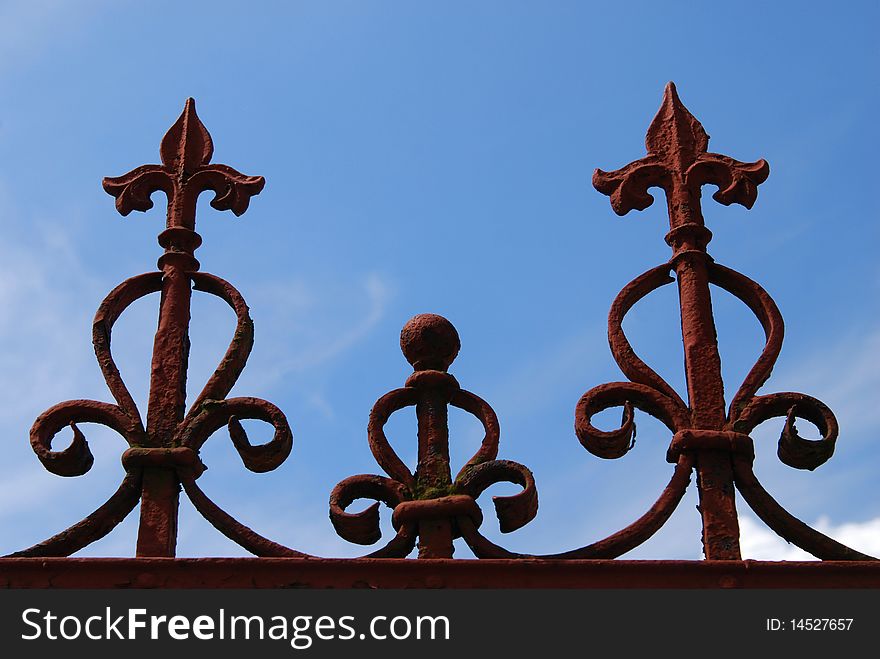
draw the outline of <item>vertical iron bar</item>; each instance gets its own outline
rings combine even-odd
[[[435,491],[445,494],[451,484],[451,474],[449,461],[448,404],[448,395],[434,387],[425,387],[416,408],[418,423],[418,465],[416,474],[417,482],[421,490],[420,497],[436,496]],[[453,554],[453,536],[451,520],[442,517],[419,520],[419,558],[451,558]]]
[[[188,331],[190,319],[191,283],[187,270],[198,270],[198,262],[192,255],[171,251],[171,246],[158,264],[164,275],[158,326],[154,343],[147,421],[147,433],[152,446],[169,446],[179,423],[184,419],[189,345]],[[174,469],[162,467],[144,468],[143,489],[137,547],[137,556],[160,556],[171,557],[175,555],[180,484]]]
[[[722,430],[725,423],[725,405],[722,374],[712,307],[707,268],[710,258],[705,250],[712,233],[699,224],[685,224],[672,231],[667,238],[674,251],[672,262],[676,271],[679,293],[688,398],[693,427],[702,430]],[[732,461],[729,453],[710,449],[697,450],[696,463],[700,513],[702,518],[704,555],[709,560],[740,560],[739,531],[735,501]],[[670,196],[670,213],[674,213],[673,192]]]

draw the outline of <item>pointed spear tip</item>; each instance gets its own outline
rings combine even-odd
[[[192,97],[188,97],[185,102],[184,109],[182,114],[192,116],[197,116],[195,103],[195,99]]]
[[[175,123],[168,131],[164,137],[160,146],[160,153],[163,164],[168,167],[176,168],[180,162],[187,171],[194,171],[197,167],[208,164],[213,153],[213,143],[209,133],[196,112],[194,98],[188,97],[185,102],[184,109]]]
[[[708,147],[709,137],[699,120],[695,118],[680,99],[674,82],[670,81],[665,86],[662,104],[649,127],[646,136],[646,146],[649,153],[662,153],[668,151],[669,145],[674,144],[681,146],[689,143],[688,149],[692,149],[696,153],[705,152]]]
[[[669,81],[666,85],[664,91],[663,105],[683,106],[683,105],[679,97],[675,83],[673,81]]]

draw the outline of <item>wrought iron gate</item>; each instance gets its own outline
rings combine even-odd
[[[253,326],[243,297],[230,282],[202,271],[194,253],[202,241],[196,229],[196,200],[202,191],[214,191],[213,208],[242,215],[265,181],[212,161],[213,143],[191,100],[160,144],[161,165],[145,165],[102,183],[122,215],[151,208],[154,191],[167,193],[167,224],[157,238],[163,250],[157,270],[126,279],[103,300],[95,316],[92,338],[97,359],[115,403],[75,399],[54,405],[36,419],[29,436],[37,457],[50,472],[67,477],[87,473],[94,460],[78,423],[97,423],[110,427],[126,440],[123,482],[104,504],[75,525],[34,546],[0,559],[0,582],[13,587],[720,587],[880,587],[880,562],[843,545],[801,522],[774,500],[754,475],[752,429],[770,418],[784,419],[777,453],[782,462],[797,469],[814,469],[832,457],[838,435],[838,424],[829,407],[809,395],[793,392],[758,394],[781,351],[783,319],[770,295],[747,276],[715,262],[706,249],[712,237],[701,212],[701,188],[716,185],[715,201],[752,207],[770,168],[763,159],[750,164],[708,151],[708,134],[682,104],[671,82],[646,136],[647,155],[613,172],[595,171],[593,183],[620,216],[652,205],[651,186],[663,189],[668,206],[670,260],[644,272],[623,288],[610,308],[608,331],[611,352],[627,380],[589,388],[575,407],[575,432],[582,445],[596,457],[621,458],[634,446],[636,409],[660,420],[672,434],[666,460],[673,465],[669,482],[645,514],[620,531],[586,546],[551,555],[515,554],[480,533],[484,515],[476,500],[489,486],[504,480],[522,487],[516,495],[493,498],[501,532],[512,532],[529,523],[538,512],[537,484],[527,466],[499,457],[499,423],[491,404],[461,386],[449,370],[460,348],[458,332],[445,318],[430,314],[415,316],[401,330],[401,349],[414,370],[402,386],[380,397],[369,414],[369,447],[385,475],[355,475],[340,482],[330,494],[329,515],[340,537],[368,546],[380,542],[379,504],[390,507],[395,535],[360,559],[315,558],[258,534],[218,507],[199,486],[202,445],[224,425],[246,468],[259,473],[277,468],[289,455],[293,436],[284,413],[271,402],[251,397],[227,397],[244,368],[253,343]],[[646,295],[674,281],[678,285],[687,388],[687,401],[635,353],[621,327],[625,314]],[[766,336],[765,348],[728,405],[725,400],[709,284],[731,292],[758,318]],[[156,292],[161,293],[145,422],[121,377],[111,351],[112,326],[132,302]],[[238,321],[231,343],[219,366],[189,408],[185,407],[191,291],[217,296],[233,309]],[[696,474],[705,561],[612,561],[647,540],[668,521],[690,483]],[[180,489],[215,528],[258,558],[251,559],[175,559]],[[735,495],[737,489],[747,505],[776,533],[824,562],[778,563],[741,560]],[[141,503],[135,559],[67,558],[107,534]],[[450,465],[447,414],[450,404],[478,418],[486,433],[478,452],[463,466]],[[387,441],[383,428],[391,415],[413,406],[418,420],[418,465],[411,472]],[[240,420],[257,419],[273,426],[274,437],[263,445],[251,445]],[[590,423],[599,411],[622,407],[621,427],[603,432]],[[453,540],[461,536],[479,560],[453,560]],[[819,440],[803,439],[796,430],[796,419],[808,420],[822,432]],[[69,425],[74,440],[63,450],[53,449],[53,438]],[[375,502],[360,513],[346,510],[358,498]],[[418,560],[405,559],[418,546]]]

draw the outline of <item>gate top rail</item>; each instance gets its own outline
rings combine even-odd
[[[795,469],[814,469],[832,457],[839,429],[832,411],[819,400],[798,392],[757,394],[770,375],[783,343],[783,319],[771,295],[745,275],[715,262],[706,249],[712,237],[702,214],[701,188],[716,185],[715,201],[751,208],[770,169],[766,161],[744,162],[708,151],[709,136],[668,83],[661,107],[647,131],[645,156],[611,172],[596,169],[592,182],[620,216],[652,205],[651,187],[661,188],[668,204],[670,260],[639,275],[622,289],[610,308],[608,330],[611,353],[627,380],[594,386],[579,399],[575,412],[575,435],[594,456],[620,459],[635,445],[635,409],[659,419],[672,434],[666,458],[673,466],[670,480],[649,509],[629,526],[590,545],[551,555],[515,553],[489,540],[480,531],[484,515],[476,500],[491,485],[504,481],[519,485],[519,493],[492,499],[503,534],[526,526],[538,513],[538,495],[534,476],[526,466],[498,457],[500,434],[498,419],[490,404],[461,386],[449,370],[461,346],[458,332],[448,320],[430,313],[414,317],[402,328],[400,346],[413,371],[402,386],[380,397],[369,414],[368,442],[383,475],[355,475],[341,481],[330,494],[329,518],[339,535],[351,542],[372,546],[381,539],[379,504],[389,507],[395,535],[362,559],[406,558],[417,545],[419,559],[450,559],[455,538],[463,538],[477,558],[538,561],[557,570],[561,560],[614,559],[646,541],[669,519],[696,473],[704,555],[710,562],[741,560],[735,491],[774,532],[824,561],[875,561],[802,523],[775,501],[754,475],[752,429],[771,418],[784,418],[778,445],[779,460]],[[216,529],[258,557],[315,558],[259,535],[217,506],[196,482],[205,468],[199,450],[224,425],[246,469],[257,472],[274,470],[290,455],[293,434],[284,414],[273,403],[254,397],[227,397],[245,366],[253,344],[253,326],[245,299],[231,283],[202,271],[194,253],[202,241],[195,229],[197,201],[202,191],[214,191],[212,207],[242,215],[266,181],[212,161],[213,141],[188,98],[182,114],[160,142],[161,165],[145,165],[102,182],[122,215],[151,209],[153,192],[166,193],[168,221],[157,239],[163,251],[156,270],[125,280],[104,299],[95,315],[92,340],[98,362],[115,403],[74,399],[53,405],[36,419],[30,432],[31,446],[45,469],[62,476],[79,476],[91,469],[93,458],[79,423],[99,423],[116,431],[128,444],[121,457],[125,475],[119,487],[103,505],[76,524],[38,544],[6,557],[66,557],[106,535],[140,504],[136,557],[175,557],[180,489]],[[645,296],[674,281],[678,285],[687,390],[686,401],[634,351],[621,326],[626,313]],[[146,423],[122,379],[111,352],[112,325],[135,300],[160,292],[158,326],[154,340]],[[729,403],[725,401],[710,284],[733,294],[758,318],[767,339],[763,351]],[[236,312],[236,329],[225,356],[189,408],[185,403],[192,291],[218,296]],[[450,405],[477,417],[486,433],[477,453],[452,476],[447,418]],[[417,423],[417,466],[412,472],[390,446],[383,429],[392,414],[414,407]],[[272,425],[273,437],[261,445],[251,443],[240,420],[256,419]],[[615,407],[623,409],[621,427],[606,432],[592,425],[594,414]],[[810,421],[822,434],[817,441],[799,436],[796,420]],[[53,449],[53,438],[68,425],[74,437],[66,449]],[[358,498],[374,502],[360,513],[346,510]]]

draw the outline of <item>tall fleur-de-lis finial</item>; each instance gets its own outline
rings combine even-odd
[[[793,468],[814,469],[832,456],[839,431],[832,410],[816,399],[794,391],[759,395],[782,348],[783,319],[771,297],[754,281],[717,263],[706,253],[711,234],[704,225],[699,192],[705,183],[717,184],[716,201],[751,206],[770,169],[765,161],[746,163],[708,152],[708,134],[682,104],[671,82],[646,138],[648,155],[614,172],[595,171],[594,185],[608,195],[618,215],[651,205],[650,186],[666,191],[673,258],[637,277],[621,290],[611,307],[608,326],[611,352],[628,381],[602,384],[587,391],[575,406],[575,433],[584,447],[601,458],[620,458],[635,446],[635,408],[660,420],[673,435],[665,457],[676,466],[668,483],[652,506],[629,526],[589,545],[560,553],[539,555],[508,551],[482,534],[479,496],[496,482],[515,483],[523,489],[511,496],[493,497],[501,532],[517,530],[535,518],[538,502],[534,476],[524,465],[497,458],[500,429],[494,410],[483,399],[463,389],[448,371],[460,348],[459,334],[446,319],[429,313],[412,318],[401,331],[401,349],[414,370],[403,387],[384,394],[371,409],[367,433],[371,451],[387,476],[363,475],[343,479],[330,494],[330,520],[340,535],[353,542],[370,545],[380,540],[379,502],[391,507],[395,536],[368,557],[405,557],[418,544],[420,559],[450,559],[456,538],[461,537],[478,558],[577,560],[617,558],[646,541],[664,525],[683,497],[696,471],[704,552],[707,559],[734,560],[741,557],[734,487],[762,520],[779,535],[823,560],[874,560],[816,531],[790,514],[766,492],[754,474],[752,429],[769,418],[785,418],[777,449],[780,460]],[[255,533],[218,507],[195,482],[205,469],[199,452],[209,437],[225,426],[246,468],[261,473],[279,466],[291,452],[292,434],[283,412],[266,400],[248,397],[227,398],[244,367],[253,344],[253,325],[244,298],[229,282],[201,271],[193,253],[202,241],[195,230],[197,198],[204,190],[214,190],[213,207],[242,214],[265,181],[210,162],[214,145],[189,98],[180,117],[161,142],[161,165],[146,165],[103,182],[121,214],[152,208],[151,193],[164,190],[168,200],[166,229],[158,236],[164,250],[156,270],[127,279],[107,295],[95,315],[92,338],[96,356],[115,403],[78,399],[57,403],[38,417],[29,432],[32,448],[47,470],[64,477],[85,474],[94,463],[88,442],[77,424],[99,423],[119,433],[129,445],[121,457],[126,474],[115,494],[82,521],[12,557],[65,557],[106,535],[140,504],[137,557],[174,557],[181,487],[200,514],[229,538],[257,556],[314,558]],[[673,281],[678,281],[688,401],[636,355],[623,330],[624,315],[646,295]],[[754,313],[767,335],[763,351],[726,407],[710,292],[710,284],[730,292]],[[161,292],[154,345],[146,425],[113,360],[110,344],[114,323],[138,298]],[[191,296],[194,290],[219,297],[235,311],[237,323],[229,348],[212,376],[187,409],[186,390]],[[450,405],[478,418],[486,435],[473,457],[452,477],[447,416]],[[383,429],[392,413],[413,406],[417,419],[417,464],[411,472],[390,445]],[[273,426],[273,439],[261,445],[251,445],[240,419],[260,420]],[[606,432],[591,425],[597,412],[623,407],[622,426]],[[811,422],[822,436],[817,440],[802,439],[795,425],[797,418]],[[68,427],[73,439],[64,450],[52,450],[53,439]],[[331,562],[305,561],[288,576],[309,565],[333,571]],[[357,498],[377,501],[360,512],[349,510]],[[557,565],[547,564],[558,586]]]
[[[712,234],[705,226],[700,202],[702,185],[713,184],[719,187],[713,198],[724,205],[738,203],[750,209],[757,197],[757,188],[770,174],[766,160],[746,163],[708,151],[708,134],[682,103],[673,84],[668,83],[660,109],[649,128],[646,139],[647,155],[611,173],[596,169],[592,180],[597,190],[610,196],[612,208],[619,215],[649,207],[654,200],[647,190],[656,185],[666,193],[670,230],[665,239],[674,252],[669,262],[646,272],[622,289],[609,313],[609,340],[614,357],[630,382],[610,383],[593,388],[582,396],[576,411],[576,432],[584,447],[602,458],[618,458],[630,450],[634,433],[633,406],[657,417],[674,433],[666,458],[677,465],[676,472],[697,470],[705,556],[709,559],[740,559],[739,531],[734,492],[735,486],[758,515],[781,536],[821,558],[867,558],[803,524],[782,508],[759,484],[752,470],[754,453],[749,432],[762,421],[779,416],[787,418],[779,442],[779,458],[792,467],[814,469],[832,455],[839,430],[833,414],[822,402],[803,394],[788,392],[760,396],[755,394],[768,378],[782,345],[783,319],[771,297],[756,283],[739,273],[714,262],[706,250]],[[661,377],[637,356],[622,330],[622,320],[630,308],[652,291],[673,281],[672,271],[678,284],[688,403]],[[744,302],[759,320],[766,333],[766,347],[726,409],[720,359],[709,284],[723,288]],[[651,511],[619,536],[646,538],[660,527],[681,499],[687,483],[676,474]],[[592,415],[615,405],[625,408],[620,429],[602,432],[591,424]],[[797,416],[811,421],[823,435],[818,441],[802,439],[793,425]]]
[[[160,147],[161,165],[144,165],[120,177],[103,179],[103,188],[116,198],[116,209],[124,216],[134,210],[145,211],[152,207],[151,193],[163,190],[168,198],[166,229],[159,236],[159,244],[166,249],[158,264],[163,274],[163,292],[153,356],[147,424],[147,432],[153,444],[162,445],[169,443],[184,415],[189,346],[188,330],[191,295],[190,273],[199,270],[199,262],[193,255],[202,240],[195,230],[197,199],[203,191],[212,190],[216,193],[211,205],[218,210],[231,210],[237,215],[243,214],[249,205],[250,197],[259,193],[265,184],[263,177],[246,176],[226,165],[210,164],[213,148],[212,138],[196,112],[194,99],[188,98],[180,116],[163,138]],[[160,531],[161,538],[143,541],[144,550],[161,555],[169,551],[173,533]],[[176,517],[176,497],[164,497],[158,505],[163,509],[153,517]],[[173,481],[173,473],[147,472],[166,481]],[[145,497],[142,509],[150,507],[151,501]],[[155,545],[152,549],[146,549],[147,544]]]
[[[93,341],[98,361],[116,404],[85,400],[64,401],[47,410],[33,424],[30,441],[38,457],[50,471],[69,477],[87,472],[93,458],[77,422],[106,424],[123,436],[130,446],[121,457],[127,474],[118,491],[104,505],[75,526],[19,554],[31,556],[67,555],[106,534],[141,501],[137,546],[137,556],[175,556],[179,494],[182,485],[198,510],[223,533],[252,551],[264,555],[302,555],[256,535],[214,505],[194,482],[205,468],[198,455],[202,445],[212,433],[225,425],[247,469],[264,472],[279,465],[291,450],[292,435],[284,413],[267,401],[255,398],[226,398],[245,365],[253,343],[253,327],[244,298],[231,284],[211,274],[199,272],[200,264],[193,254],[202,242],[195,230],[197,198],[205,190],[215,191],[212,207],[241,215],[265,184],[261,176],[247,176],[226,165],[210,163],[214,145],[210,135],[196,113],[194,100],[189,98],[182,113],[160,143],[161,165],[143,165],[120,177],[103,179],[103,188],[116,198],[116,209],[123,215],[152,208],[151,194],[163,190],[168,200],[166,228],[157,237],[164,251],[158,262],[158,270],[128,279],[111,292],[98,309],[93,326]],[[158,326],[154,340],[146,425],[114,362],[110,348],[112,327],[124,310],[138,298],[161,291]],[[187,412],[186,397],[191,296],[193,289],[219,297],[232,307],[237,317],[236,330],[226,355]],[[259,419],[274,426],[274,439],[263,445],[251,446],[239,419]],[[52,438],[68,424],[73,430],[74,440],[66,450],[52,451]]]
[[[213,152],[213,141],[208,131],[197,115],[194,99],[188,98],[180,116],[164,137],[160,146],[161,165],[147,165],[139,167],[120,177],[106,177],[103,182],[104,189],[116,198],[116,207],[123,216],[128,215],[132,210],[145,211],[153,207],[151,195],[160,189],[168,196],[167,230],[184,229],[195,231],[195,214],[197,197],[204,191],[213,190],[216,194],[210,205],[218,210],[230,210],[239,217],[248,209],[250,197],[260,194],[266,180],[260,176],[247,176],[228,166],[210,163]],[[159,237],[161,246],[192,252],[196,248],[189,243],[176,244],[172,236],[185,234],[172,232]]]
[[[708,152],[709,136],[698,121],[681,102],[671,81],[666,87],[660,109],[649,127],[646,138],[647,156],[612,172],[594,171],[593,182],[597,190],[610,196],[613,209],[619,215],[647,208],[654,200],[647,190],[655,185],[666,193],[670,230],[665,239],[673,249],[671,264],[678,278],[691,424],[695,429],[721,431],[725,421],[725,400],[709,286],[711,261],[705,249],[713,234],[705,227],[700,201],[702,185],[713,182],[720,188],[714,199],[724,204],[739,203],[750,209],[757,197],[757,186],[768,177],[769,167],[765,160],[744,163],[725,156]],[[697,462],[704,527],[704,548],[707,558],[739,558],[739,533],[733,494],[733,472],[730,457],[705,450]]]
[[[632,210],[643,210],[653,204],[653,198],[648,192],[648,188],[655,186],[663,188],[667,196],[671,230],[686,225],[704,225],[700,204],[700,188],[706,184],[715,184],[719,188],[712,198],[725,205],[737,203],[751,209],[757,197],[757,186],[764,182],[769,174],[769,165],[763,158],[753,163],[744,163],[723,155],[708,152],[709,137],[701,124],[681,102],[674,84],[670,82],[666,87],[660,109],[649,127],[646,137],[647,156],[612,172],[607,172],[597,169],[593,176],[593,183],[597,190],[610,196],[612,208],[620,216]]]

